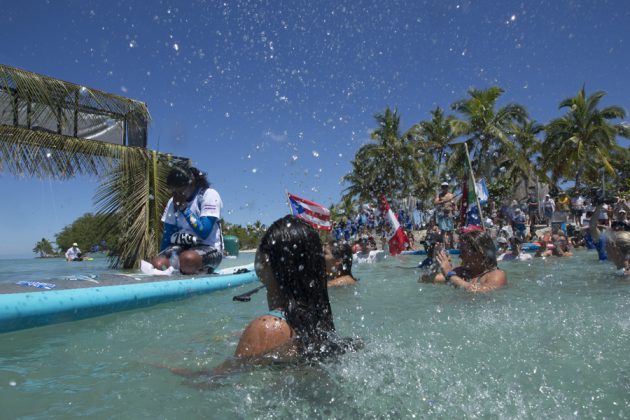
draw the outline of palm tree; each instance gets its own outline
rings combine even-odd
[[[171,156],[146,150],[146,125],[150,115],[144,103],[14,68],[0,64],[0,100],[12,117],[12,125],[0,124],[0,171],[19,176],[24,175],[65,180],[78,175],[87,175],[102,178],[102,183],[95,200],[102,205],[100,212],[113,218],[119,222],[121,232],[125,232],[124,239],[117,248],[118,257],[111,261],[113,265],[121,264],[126,268],[138,265],[140,260],[157,252],[161,230],[160,216],[169,195],[163,182],[164,174],[172,160]],[[81,130],[86,127],[94,129],[110,126],[120,126],[127,145],[139,138],[139,148],[81,138]],[[95,126],[94,121],[103,123]]]
[[[456,118],[451,115],[445,117],[442,109],[438,106],[431,112],[432,118],[430,121],[422,121],[411,128],[405,135],[414,138],[417,142],[418,146],[423,153],[423,156],[429,158],[424,161],[428,164],[431,162],[437,162],[437,167],[435,171],[435,180],[439,179],[443,159],[451,147],[452,142],[457,138],[452,129],[452,121]]]
[[[463,115],[465,119],[453,119],[452,124],[453,132],[458,136],[465,136],[471,147],[471,154],[473,170],[485,177],[491,178],[492,170],[501,154],[505,155],[511,158],[515,156],[515,149],[510,136],[510,127],[513,122],[523,122],[527,117],[527,112],[523,106],[516,104],[509,104],[496,109],[496,102],[504,91],[495,85],[487,89],[481,90],[471,88],[468,92],[470,98],[463,99],[452,104],[451,108]]]
[[[40,257],[45,257],[54,254],[54,252],[52,244],[47,239],[43,238],[39,241],[38,241],[32,251],[35,253],[39,253]]]
[[[611,162],[611,151],[619,147],[616,140],[617,134],[630,139],[630,127],[625,124],[614,124],[609,120],[624,119],[626,114],[623,108],[616,106],[610,106],[598,109],[601,100],[607,93],[603,91],[597,91],[587,97],[583,86],[576,96],[564,100],[560,103],[559,108],[568,110],[565,115],[551,121],[546,128],[546,134],[542,151],[544,169],[550,170],[554,181],[574,176],[575,188],[579,188],[585,176],[589,182],[597,182],[599,172],[602,167],[611,175],[616,174]]]
[[[400,135],[400,118],[396,112],[387,107],[384,113],[374,115],[378,127],[372,134],[370,138],[376,142],[363,145],[356,154],[352,164],[353,168],[352,172],[344,176],[343,180],[350,184],[346,189],[346,196],[352,197],[357,196],[361,201],[368,202],[373,200],[381,194],[386,194],[392,198],[401,198],[410,194],[413,189],[414,180],[421,174],[417,148],[414,141]]]
[[[540,157],[541,146],[542,144],[537,136],[544,131],[544,125],[540,124],[533,120],[527,119],[526,120],[512,123],[510,130],[515,149],[512,158],[505,157],[500,163],[500,167],[505,168],[505,172],[513,184],[524,183],[527,187],[531,182],[533,176],[537,179],[546,177],[537,164]]]

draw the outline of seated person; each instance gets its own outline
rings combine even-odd
[[[333,287],[357,284],[357,280],[353,276],[351,271],[352,267],[353,254],[350,245],[346,242],[331,240],[324,247],[324,256],[326,264],[326,270],[328,278],[327,283],[327,287]]]
[[[77,243],[73,243],[71,247],[66,251],[65,256],[66,260],[69,261],[81,261],[83,260],[83,256],[79,247]]]
[[[472,230],[460,236],[460,258],[462,262],[461,266],[454,268],[448,255],[443,249],[439,251],[436,257],[442,272],[435,275],[432,282],[451,284],[456,287],[460,287],[472,292],[484,292],[507,286],[507,278],[504,272],[497,268],[496,247],[491,237],[485,232],[478,230]]]
[[[533,258],[531,254],[523,253],[522,254],[521,249],[522,241],[517,237],[512,237],[510,241],[510,246],[511,250],[507,252],[501,254],[497,259],[499,261],[524,261],[529,260]]]
[[[192,274],[212,272],[222,261],[223,253],[223,243],[221,229],[219,221],[220,213],[223,203],[217,191],[211,188],[205,175],[197,169],[184,165],[176,165],[171,170],[167,178],[166,183],[173,195],[167,204],[162,220],[164,224],[164,231],[160,249],[160,254],[152,260],[153,267],[164,270],[171,266],[185,274]]]

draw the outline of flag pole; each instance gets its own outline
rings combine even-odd
[[[293,210],[291,206],[290,201],[288,190],[285,187],[285,193],[287,200],[286,202],[289,208],[289,211],[292,216],[293,214]]]
[[[465,149],[467,160],[469,166],[471,178],[473,182],[473,186],[475,193],[475,197],[477,206],[479,213],[481,225],[482,230],[485,231],[486,229],[485,228],[483,215],[478,195],[476,189],[476,182],[470,158],[469,153],[468,147],[466,142],[464,142]]]

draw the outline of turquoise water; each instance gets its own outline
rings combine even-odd
[[[510,287],[487,295],[473,295],[444,286],[417,284],[416,257],[408,256],[353,268],[360,281],[359,286],[329,291],[337,328],[342,334],[362,337],[366,349],[313,367],[256,367],[213,381],[189,381],[170,372],[162,366],[203,370],[217,366],[233,353],[241,330],[255,317],[266,312],[264,293],[257,293],[249,304],[233,302],[232,295],[248,290],[252,285],[177,302],[85,320],[0,335],[0,405],[3,417],[14,418],[87,416],[105,418],[123,415],[127,418],[442,418],[483,417],[525,418],[630,417],[630,283],[615,276],[611,265],[598,263],[594,253],[580,252],[575,258],[536,260],[530,263],[504,263]],[[254,256],[244,254],[237,263],[249,263]]]

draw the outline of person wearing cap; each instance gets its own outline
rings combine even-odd
[[[65,257],[67,261],[82,261],[82,255],[77,243],[76,242],[72,244],[72,246],[65,252]]]
[[[455,197],[453,193],[449,192],[449,183],[445,181],[441,183],[441,188],[434,200],[436,207],[435,211],[437,224],[444,236],[444,244],[447,249],[453,247],[453,239],[454,223],[453,218],[455,207],[455,203],[454,201]]]
[[[555,201],[551,198],[549,194],[546,194],[542,204],[544,215],[545,225],[549,226],[553,217],[553,213],[555,212]]]
[[[630,231],[630,222],[627,217],[627,212],[625,208],[620,208],[617,212],[616,219],[611,223],[611,228],[616,231]]]

